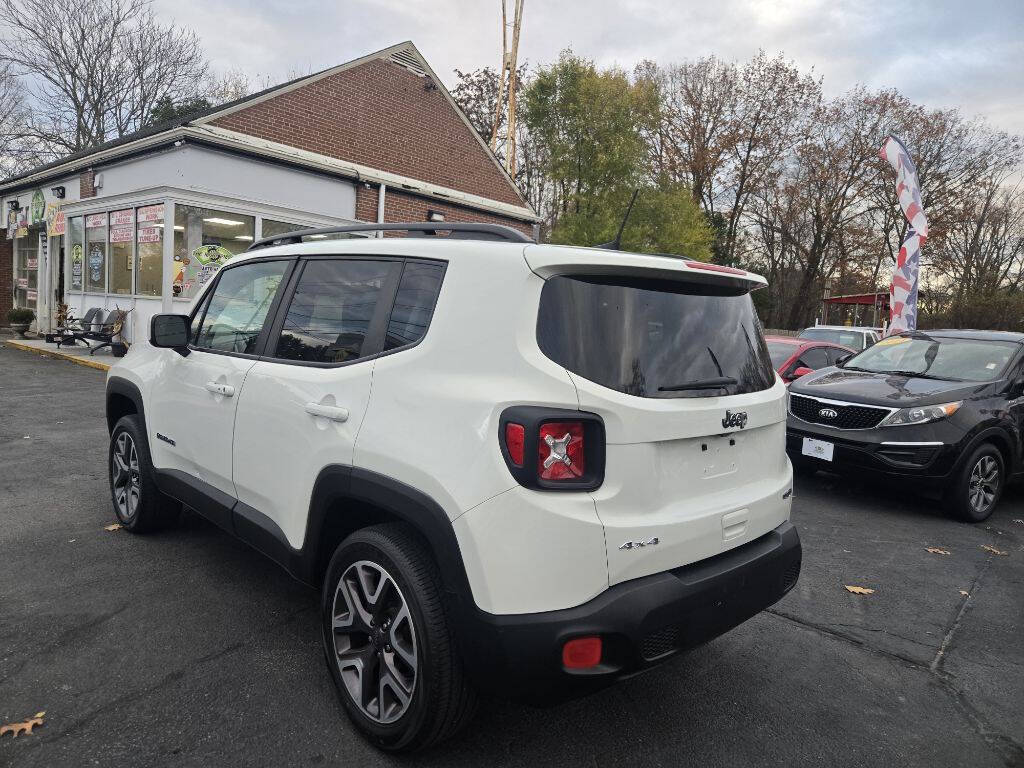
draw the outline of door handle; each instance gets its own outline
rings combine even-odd
[[[230,397],[234,395],[234,387],[230,385],[213,382],[212,381],[205,384],[205,388],[212,393]]]
[[[305,411],[311,415],[326,418],[338,422],[345,422],[349,417],[349,413],[348,409],[338,406],[326,405],[314,402],[310,402],[305,405]]]

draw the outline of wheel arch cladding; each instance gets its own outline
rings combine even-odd
[[[314,485],[308,518],[304,558],[304,580],[318,586],[325,567],[338,543],[347,535],[365,526],[383,522],[402,522],[407,524],[425,541],[439,568],[446,594],[457,603],[451,607],[471,608],[461,603],[466,600],[472,601],[467,574],[452,524],[441,506],[429,496],[398,480],[369,470],[339,465],[331,465],[321,470]]]
[[[993,445],[1001,454],[1004,465],[1004,471],[1009,474],[1013,474],[1015,465],[1018,458],[1012,440],[1002,428],[992,427],[983,431],[972,440],[962,455],[961,462],[965,462],[973,452],[986,443]]]
[[[139,416],[142,429],[145,430],[145,420],[142,396],[137,386],[126,380],[119,378],[111,378],[106,385],[106,400],[105,404],[108,433],[112,433],[117,422],[125,416],[135,414]]]

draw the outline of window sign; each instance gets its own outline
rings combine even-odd
[[[28,289],[28,277],[20,277],[16,279],[16,284],[18,288],[24,289]]]
[[[235,255],[246,250],[253,241],[255,219],[251,216],[225,211],[181,205],[175,207],[174,238],[174,276],[172,282],[175,297],[192,298],[200,288],[226,263]]]
[[[28,290],[26,293],[26,300],[33,303],[37,301],[37,290]]]
[[[26,269],[38,269],[38,258],[28,258],[26,261]]]
[[[133,209],[126,209],[124,210],[114,211],[110,213],[110,223],[111,227],[117,226],[128,225],[132,224],[134,221],[134,213]]]
[[[86,290],[96,292],[105,292],[105,281],[107,246],[107,214],[92,214],[86,217]]]
[[[74,291],[81,291],[83,286],[84,252],[83,239],[83,217],[75,217],[70,220],[69,226],[70,258],[70,272],[71,276],[70,289]]]
[[[110,229],[110,243],[119,243],[130,242],[132,238],[133,228],[131,225],[112,225]]]
[[[137,212],[137,219],[140,224],[146,222],[162,222],[163,218],[163,204],[158,204],[139,208]]]
[[[106,227],[106,214],[93,214],[86,217],[86,228],[91,229]]]
[[[41,189],[37,189],[33,194],[30,206],[30,223],[35,224],[45,220],[45,214],[46,204],[44,195]]]

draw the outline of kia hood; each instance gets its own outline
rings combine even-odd
[[[987,383],[939,380],[886,373],[867,372],[830,367],[805,376],[792,383],[790,387],[791,394],[890,407],[904,407],[942,403],[962,399],[991,384]]]

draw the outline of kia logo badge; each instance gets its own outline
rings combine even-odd
[[[819,417],[826,419],[833,419],[837,417],[838,413],[835,409],[829,408],[824,408],[818,411]]]

